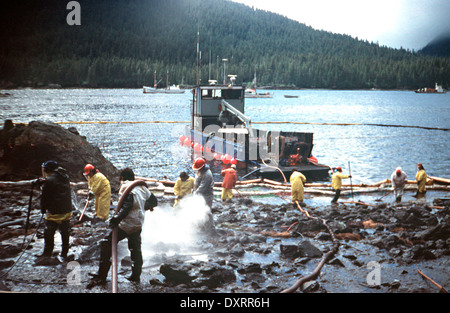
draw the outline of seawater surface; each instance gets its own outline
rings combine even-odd
[[[417,94],[411,91],[358,91],[304,90],[274,90],[274,97],[270,99],[246,99],[245,113],[259,129],[314,132],[313,155],[323,164],[343,167],[344,173],[348,173],[350,163],[354,183],[373,183],[388,178],[397,166],[401,166],[411,179],[415,179],[416,163],[421,162],[429,175],[450,178],[449,131],[424,129],[420,127],[450,129],[450,94]],[[74,127],[93,144],[99,147],[104,155],[118,168],[129,166],[140,176],[175,180],[183,169],[191,173],[192,156],[190,149],[180,146],[178,138],[190,120],[190,101],[192,97],[190,90],[178,95],[143,94],[141,89],[19,89],[7,91],[13,95],[0,99],[0,117],[2,121],[9,119],[16,123],[26,123],[36,120],[56,122],[64,122],[63,127]],[[367,125],[333,125],[338,123],[355,124],[373,124],[411,126],[419,127],[389,127]],[[284,98],[285,94],[298,96],[298,98]],[[136,122],[162,121],[160,123],[138,123]],[[266,124],[266,122],[286,122],[282,124]],[[88,123],[84,122],[113,122],[109,123]]]

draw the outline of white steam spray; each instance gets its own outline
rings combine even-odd
[[[152,211],[147,211],[141,235],[142,241],[142,251],[145,264],[150,258],[158,254],[165,253],[163,254],[187,253],[196,249],[196,243],[200,236],[202,226],[209,222],[210,209],[206,204],[202,196],[194,195],[189,195],[180,200],[177,207],[173,207],[169,204],[157,207]],[[164,247],[164,251],[161,251],[161,247]]]

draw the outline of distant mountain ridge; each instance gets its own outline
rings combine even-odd
[[[192,85],[196,83],[196,53],[197,31],[200,35],[200,75],[202,83],[207,83],[209,78],[221,81],[223,65],[222,59],[227,58],[227,74],[238,74],[237,83],[251,82],[256,71],[258,84],[285,88],[388,89],[414,89],[437,82],[446,88],[450,83],[450,60],[446,58],[429,56],[402,49],[392,49],[348,36],[315,30],[310,27],[274,13],[253,9],[242,4],[224,0],[79,0],[81,7],[81,26],[70,26],[65,22],[69,12],[66,1],[50,0],[16,0],[3,3],[0,13],[0,25],[4,38],[0,51],[0,86],[44,86],[50,83],[59,84],[65,87],[140,87],[153,83],[153,74],[157,71],[157,79],[165,83],[166,72],[169,72],[169,83]]]
[[[426,46],[419,51],[418,52],[424,55],[427,55],[441,57],[450,57],[450,33],[447,34],[439,36],[426,45]]]

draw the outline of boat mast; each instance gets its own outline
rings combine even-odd
[[[197,36],[197,68],[196,81],[196,85],[199,86],[199,52],[200,54],[199,49],[199,31],[198,29]]]

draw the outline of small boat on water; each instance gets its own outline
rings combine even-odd
[[[313,145],[313,133],[301,132],[267,131],[254,128],[249,117],[245,116],[245,91],[244,86],[234,84],[235,75],[231,75],[231,83],[227,85],[198,85],[192,90],[191,111],[191,125],[185,129],[184,134],[179,137],[180,141],[183,145],[192,147],[195,153],[209,161],[220,160],[226,163],[236,163],[239,169],[246,168],[249,175],[254,173],[265,178],[276,180],[288,180],[293,171],[299,171],[305,175],[308,180],[328,180],[330,167],[319,163],[312,155]]]
[[[249,84],[245,90],[245,98],[271,98],[273,97],[273,93],[265,92],[257,92],[256,89],[256,73],[255,73],[253,81]]]
[[[144,86],[143,87],[143,93],[147,93],[154,94],[158,93],[159,94],[182,94],[186,91],[181,89],[179,87],[175,85],[169,86],[168,71],[167,73],[166,84],[166,88],[159,88],[157,87],[159,82],[156,82],[156,70],[154,73],[154,87]]]
[[[436,82],[434,88],[428,87],[426,87],[415,90],[415,93],[435,93],[442,94],[446,93],[446,92],[440,84],[439,86]]]
[[[147,93],[154,94],[158,93],[161,94],[182,94],[186,91],[181,89],[177,86],[173,85],[166,88],[157,88],[145,86],[143,86],[143,93]]]
[[[273,96],[273,94],[268,92],[256,92],[256,89],[251,89],[247,88],[245,91],[245,98],[272,98]]]
[[[285,98],[298,98],[298,95],[284,95]]]

